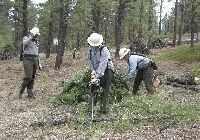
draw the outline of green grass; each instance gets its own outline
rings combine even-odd
[[[200,60],[200,45],[195,45],[192,49],[190,46],[186,45],[180,45],[182,46],[178,46],[174,48],[168,49],[164,52],[162,52],[158,54],[155,55],[157,56],[154,56],[156,60],[170,60],[179,61],[184,63],[199,62]]]
[[[78,132],[80,132],[88,138],[90,139],[94,137],[103,132],[111,131],[115,133],[119,133],[131,131],[136,125],[146,125],[168,123],[175,119],[178,124],[178,122],[187,123],[198,122],[200,119],[200,112],[199,105],[194,103],[187,103],[175,101],[170,100],[170,96],[168,97],[169,99],[161,98],[155,95],[147,95],[143,93],[138,96],[134,96],[130,94],[125,98],[121,102],[110,105],[111,112],[110,110],[111,115],[117,116],[117,119],[109,121],[103,122],[98,122],[92,125],[87,126],[82,123],[87,120],[89,116],[84,113],[86,105],[80,104],[72,107],[77,109],[77,121],[79,122],[76,128]]]
[[[162,52],[153,56],[152,56],[155,60],[159,61],[159,60],[163,61],[161,60],[168,61],[166,60],[178,61],[182,63],[186,63],[191,64],[189,67],[189,73],[192,75],[196,76],[200,76],[200,45],[195,45],[192,49],[190,46],[186,45],[182,45],[174,48],[168,49],[164,52]]]
[[[195,76],[200,76],[200,64],[195,64],[191,65],[189,69],[189,73],[190,73]]]

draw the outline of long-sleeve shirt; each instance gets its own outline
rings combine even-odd
[[[23,48],[24,52],[23,50],[24,53],[22,54],[26,54],[38,56],[38,48],[39,50],[38,44],[34,41],[32,41],[33,37],[34,36],[28,35],[30,36],[25,36],[23,39]]]
[[[135,76],[137,72],[137,69],[138,63],[143,63],[144,65],[148,65],[148,64],[151,60],[148,58],[143,56],[137,55],[131,55],[129,56],[128,65],[128,79],[133,79]]]
[[[96,71],[96,75],[98,79],[99,78],[103,76],[106,69],[108,66],[108,70],[109,69],[113,70],[114,68],[113,62],[112,62],[110,53],[107,47],[100,48],[102,47],[102,46],[98,48],[89,47],[88,50],[88,58],[87,56],[88,60],[88,65],[90,69]]]

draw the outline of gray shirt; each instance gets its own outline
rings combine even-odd
[[[101,47],[97,48],[89,47],[88,50],[88,65],[90,69],[96,71],[96,74],[97,78],[101,77],[103,76],[106,69],[108,66],[108,69],[114,70],[114,67],[113,62],[112,62],[110,53],[107,47],[103,47],[101,50]]]
[[[148,58],[143,56],[137,55],[130,55],[128,62],[128,79],[133,79],[135,76],[137,72],[137,68],[136,70],[138,64],[141,63],[145,64],[143,65],[148,65],[148,64],[151,60]]]
[[[33,36],[29,35],[30,36],[25,36],[23,39],[23,46],[24,54],[34,55],[38,56],[38,50],[39,48],[37,43],[33,41],[32,40]]]

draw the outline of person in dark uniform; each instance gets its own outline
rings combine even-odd
[[[19,98],[22,98],[24,91],[27,87],[28,98],[32,98],[35,99],[35,96],[33,92],[34,81],[35,79],[36,71],[39,65],[38,52],[38,41],[37,39],[39,34],[40,36],[39,30],[37,27],[34,27],[31,31],[30,29],[30,34],[24,37],[23,40],[23,59],[24,75],[23,79],[19,93]]]
[[[133,89],[133,94],[137,94],[140,85],[143,80],[145,85],[147,91],[152,94],[153,92],[154,94],[155,90],[153,84],[154,70],[157,69],[154,62],[149,58],[141,54],[134,53],[132,54],[130,53],[130,49],[122,48],[121,48],[119,52],[120,59],[124,59],[127,62],[128,66],[128,74],[126,79],[124,80],[134,80]]]
[[[112,62],[110,53],[108,49],[104,44],[102,35],[101,35],[97,33],[93,33],[88,37],[87,41],[89,45],[87,54],[88,65],[91,71],[91,75],[93,76],[93,79],[100,80],[100,87],[101,85],[103,89],[103,93],[101,93],[100,98],[100,102],[101,104],[99,113],[104,114],[108,113],[109,109],[108,104],[109,93],[111,82],[111,81],[113,74],[114,67],[113,62]]]

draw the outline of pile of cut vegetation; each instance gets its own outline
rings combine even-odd
[[[87,101],[89,96],[89,87],[90,75],[91,71],[88,69],[83,69],[74,75],[74,77],[69,80],[65,82],[63,90],[59,96],[59,100],[66,104],[75,104]],[[109,98],[110,99],[110,103],[117,102],[121,101],[123,97],[127,95],[128,93],[128,88],[126,84],[124,83],[122,79],[123,79],[122,75],[115,72],[112,79]],[[101,87],[100,92],[100,93],[97,94],[101,94],[101,92],[103,92]]]

